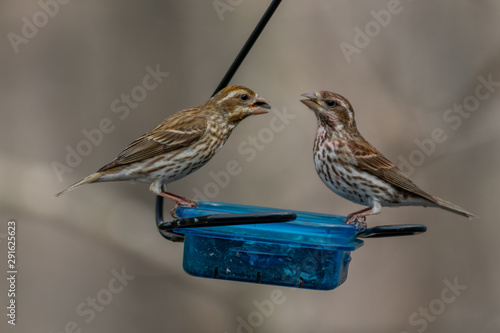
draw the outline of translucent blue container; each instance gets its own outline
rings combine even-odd
[[[176,233],[185,234],[183,270],[192,275],[202,277],[295,287],[320,290],[331,290],[343,283],[347,279],[348,266],[351,259],[350,252],[363,245],[363,241],[357,238],[358,231],[355,226],[343,224],[345,217],[332,215],[286,210],[297,214],[296,220],[291,222],[253,224],[175,229]],[[181,218],[193,217],[212,214],[231,213],[275,212],[280,210],[274,208],[240,205],[206,201],[200,201],[197,208],[181,207],[177,208],[177,215]]]

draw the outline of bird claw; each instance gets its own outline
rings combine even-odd
[[[188,207],[197,208],[198,204],[197,201],[187,199],[181,202],[176,202],[176,204],[172,209],[170,212],[171,216],[174,218],[179,218],[179,217],[176,213],[177,208],[182,206],[183,207]]]
[[[366,230],[367,228],[367,223],[365,222],[366,218],[364,217],[362,217],[360,218],[347,224],[351,224],[355,226],[358,230],[358,232],[362,232]]]
[[[367,228],[366,218],[365,216],[361,216],[351,215],[353,216],[348,216],[345,222],[343,223],[353,225],[357,228],[359,232],[362,232],[366,230]]]
[[[158,195],[174,201],[176,204],[172,210],[171,209],[170,213],[173,218],[178,218],[177,214],[176,213],[177,208],[181,206],[188,207],[192,207],[197,208],[198,204],[197,200],[192,200],[179,195],[167,192],[162,192],[158,194]]]

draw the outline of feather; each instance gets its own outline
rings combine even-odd
[[[396,166],[381,153],[365,140],[361,138],[354,143],[353,141],[348,142],[348,146],[356,158],[359,168],[376,176],[392,185],[429,200],[434,203],[437,203],[433,197],[421,189],[407,176]]]
[[[143,135],[133,142],[124,150],[120,153],[116,159],[99,169],[99,172],[126,165],[163,154],[187,147],[201,138],[207,129],[207,122],[205,114],[207,112],[197,108],[190,108],[177,113],[166,119],[151,131]],[[184,113],[191,113],[192,117],[186,117]]]

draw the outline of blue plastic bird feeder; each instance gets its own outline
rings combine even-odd
[[[334,215],[295,211],[285,211],[272,208],[205,201],[200,201],[197,208],[179,207],[176,212],[180,218],[170,222],[158,221],[158,226],[162,235],[171,240],[184,242],[183,268],[189,274],[200,277],[321,290],[332,290],[347,280],[348,267],[351,260],[351,252],[365,244],[360,237],[373,237],[416,234],[425,231],[425,226],[415,225],[385,226],[361,231],[353,225],[343,224],[345,217]]]

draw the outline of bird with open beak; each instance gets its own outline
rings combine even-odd
[[[114,160],[102,167],[98,171],[60,192],[56,196],[60,195],[82,185],[91,183],[113,181],[132,181],[150,183],[150,190],[157,195],[173,200],[176,204],[171,213],[175,216],[175,210],[179,205],[196,206],[196,201],[165,191],[167,185],[192,173],[204,166],[221,148],[228,139],[234,128],[244,119],[252,115],[266,114],[271,107],[266,99],[259,96],[252,90],[243,86],[234,85],[222,89],[204,104],[177,112],[163,121],[152,130],[141,136],[121,152]]]

